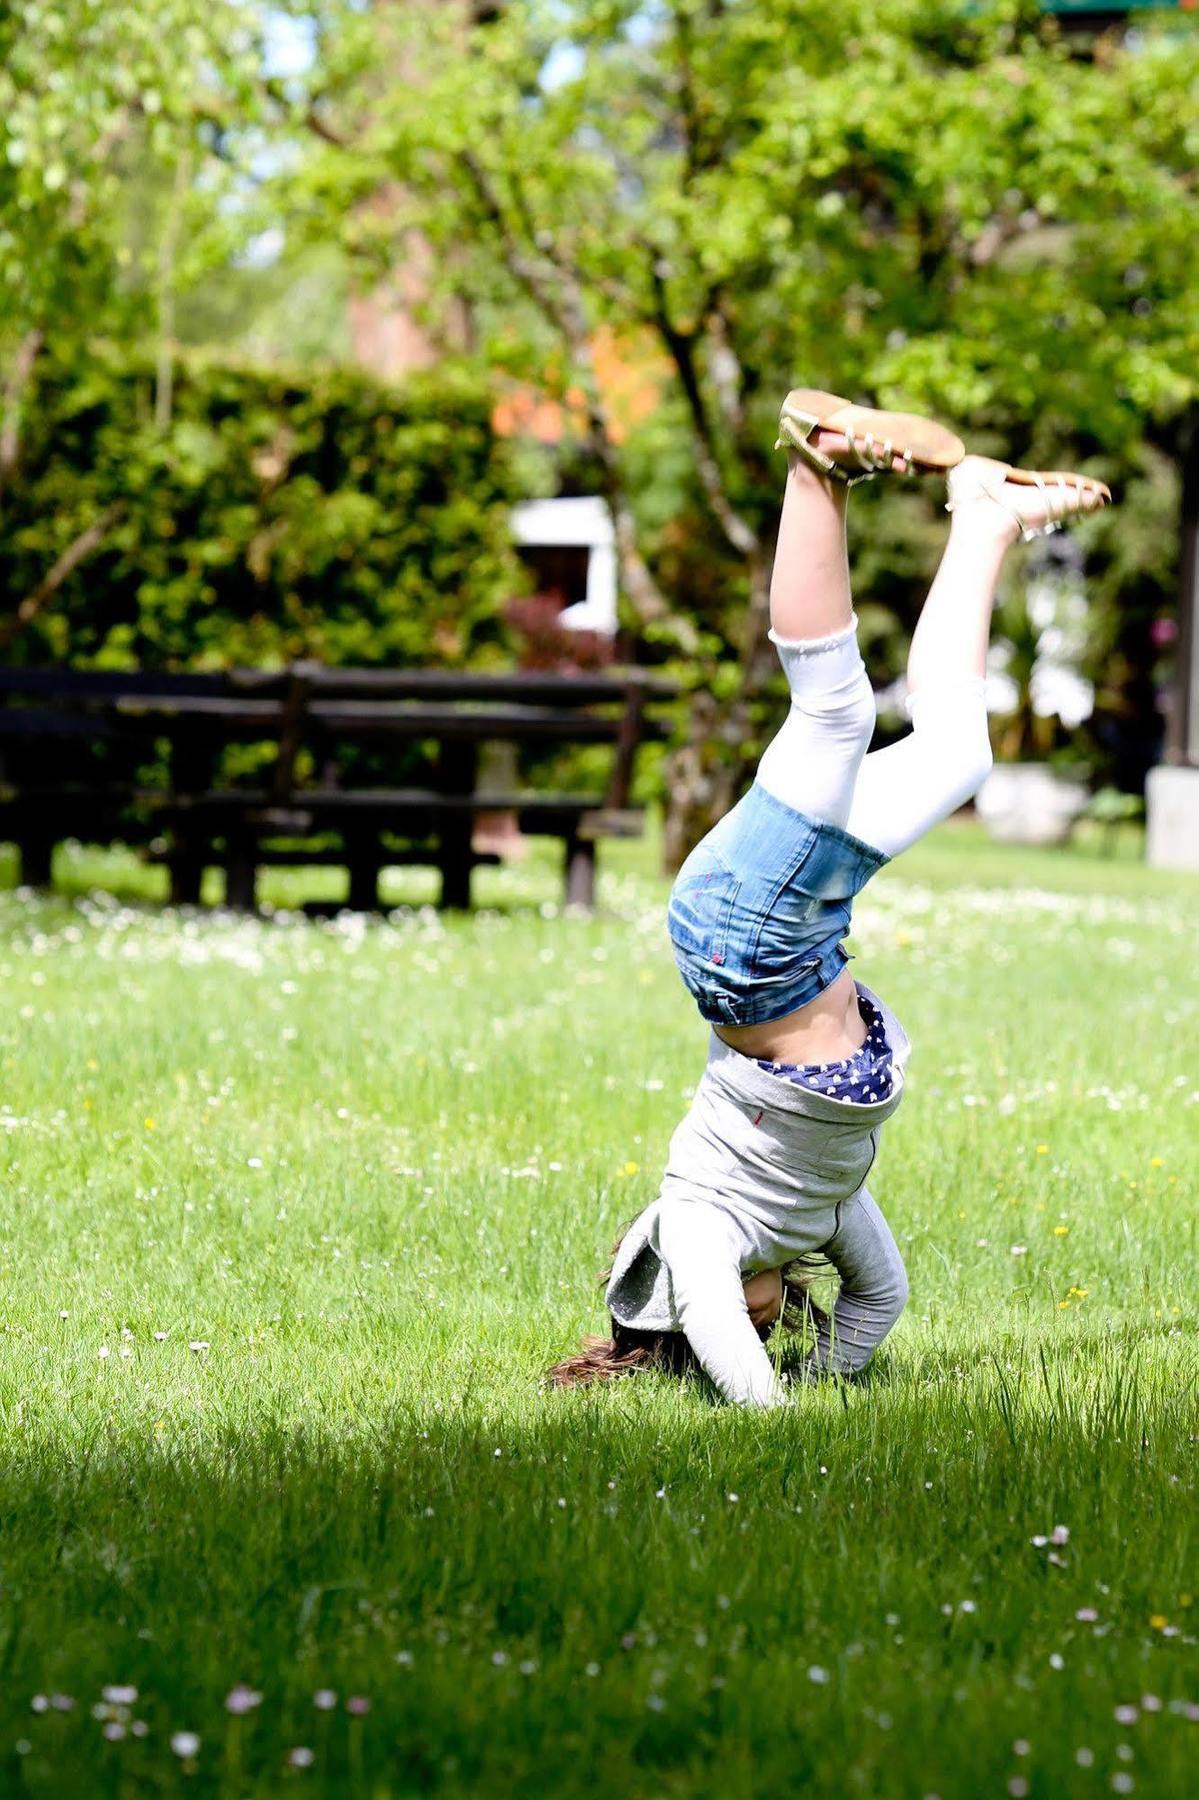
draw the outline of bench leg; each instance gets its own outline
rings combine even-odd
[[[349,878],[347,904],[351,910],[365,912],[378,910],[380,905],[378,889],[379,869],[376,850],[356,855],[348,862]]]
[[[169,864],[169,899],[172,906],[196,906],[200,904],[202,880],[204,868],[204,856],[202,851],[189,848],[173,851]]]
[[[234,910],[255,911],[257,903],[256,888],[258,871],[255,853],[255,846],[252,842],[243,844],[239,843],[228,845],[226,855],[226,906]]]
[[[596,841],[582,839],[577,836],[569,836],[565,844],[565,904],[593,910],[595,902]]]
[[[440,905],[444,909],[469,910],[471,905],[471,877],[474,858],[470,838],[470,828],[468,823],[464,834],[456,828],[449,828],[442,836],[440,848],[440,861],[442,884]]]
[[[18,846],[19,860],[19,885],[25,887],[50,888],[52,880],[52,865],[54,842],[39,836],[30,836],[21,840]]]
[[[439,864],[442,878],[441,905],[443,909],[469,910],[471,902],[471,878],[473,863],[473,820],[469,815],[445,817],[439,828]],[[469,741],[451,741],[442,743],[436,783],[449,796],[469,796],[478,790],[479,745]]]

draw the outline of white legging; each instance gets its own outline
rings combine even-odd
[[[857,645],[856,621],[844,631],[818,640],[789,640],[771,633],[791,689],[789,716],[760,759],[756,778],[770,793],[795,809],[838,826],[892,858],[899,854],[974,795],[992,765],[983,678],[948,666],[942,678],[927,678],[908,704],[913,730],[896,744],[867,755],[876,717],[874,695]]]

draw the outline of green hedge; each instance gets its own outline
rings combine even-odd
[[[504,631],[498,609],[523,584],[505,530],[514,484],[508,447],[491,433],[489,396],[480,387],[433,375],[393,388],[344,368],[303,374],[188,355],[177,362],[169,428],[154,426],[155,373],[151,365],[99,347],[64,362],[45,357],[24,407],[20,468],[0,507],[0,578],[7,612],[36,590],[64,552],[96,519],[112,518],[103,541],[0,657],[9,662],[173,668],[271,664],[306,656],[336,664],[453,666],[501,659]]]

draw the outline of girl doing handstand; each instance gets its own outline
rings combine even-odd
[[[585,1382],[645,1365],[682,1369],[695,1360],[729,1401],[769,1407],[787,1398],[763,1341],[796,1291],[783,1273],[794,1260],[820,1252],[840,1278],[839,1296],[827,1312],[805,1305],[815,1339],[801,1372],[853,1375],[862,1370],[907,1303],[907,1280],[895,1239],[866,1185],[882,1126],[901,1101],[910,1042],[888,1006],[848,972],[844,946],[853,898],[875,873],[973,795],[992,764],[983,683],[993,599],[1004,556],[1015,539],[1037,536],[1111,499],[1103,484],[1076,474],[1028,472],[964,452],[959,438],[930,420],[858,407],[831,395],[800,390],[782,408],[780,446],[788,450],[788,469],[770,598],[771,632],[792,694],[788,716],[760,760],[753,786],[687,858],[672,888],[667,921],[679,972],[711,1029],[707,1063],[689,1111],[674,1133],[659,1194],[623,1236],[606,1286],[613,1332],[550,1372],[557,1385]],[[949,540],[914,633],[906,671],[911,732],[899,743],[867,755],[876,707],[859,649],[849,583],[845,528],[847,492],[860,479],[891,472],[948,475]]]

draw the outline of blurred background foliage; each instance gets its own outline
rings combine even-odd
[[[627,650],[678,674],[694,695],[670,771],[680,838],[730,801],[757,753],[780,694],[764,614],[780,468],[770,449],[779,396],[793,381],[947,414],[978,449],[1048,466],[1083,466],[1113,483],[1120,509],[1080,528],[1090,600],[1083,671],[1096,686],[1096,715],[1071,741],[1102,776],[1136,787],[1160,742],[1156,688],[1168,660],[1177,571],[1178,478],[1194,416],[1199,324],[1193,245],[1199,240],[1199,33],[1177,12],[1076,35],[1021,0],[974,7],[919,0],[540,0],[293,4],[31,2],[0,13],[0,546],[11,657],[226,662],[311,654],[357,661],[498,659],[506,642],[501,603],[522,585],[503,545],[502,517],[512,494],[602,492],[617,524]],[[935,497],[877,484],[854,495],[855,578],[872,672],[881,687],[897,675],[945,525]],[[429,366],[401,390],[351,370],[354,307],[403,305]],[[556,409],[557,429],[491,438],[488,410],[534,394]],[[615,396],[596,353],[604,342],[633,380]]]
[[[154,428],[154,369],[141,358],[95,346],[42,356],[28,398],[21,478],[4,507],[4,562],[16,592],[27,592],[92,518],[111,520],[101,544],[13,645],[13,654],[93,666],[173,668],[273,664],[307,657],[331,663],[400,666],[494,662],[508,654],[500,610],[522,578],[505,530],[507,509],[516,493],[510,456],[491,428],[489,394],[466,379],[422,376],[389,393],[354,369],[333,367],[294,372],[191,352],[176,357],[170,428]]]

